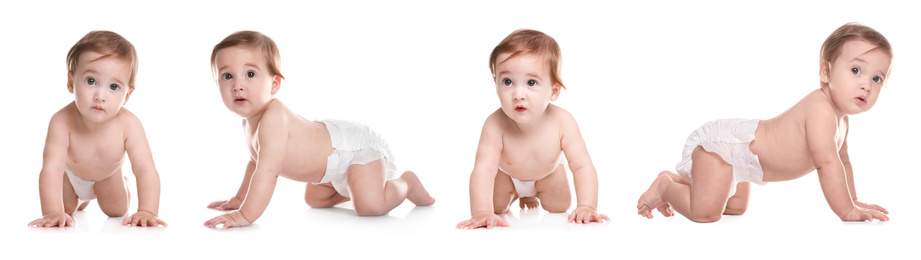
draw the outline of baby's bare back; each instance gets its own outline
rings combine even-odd
[[[806,128],[808,124],[807,117],[810,105],[829,103],[820,89],[812,92],[792,107],[776,117],[761,121],[756,131],[756,136],[750,147],[753,153],[758,155],[764,173],[763,182],[787,181],[801,177],[815,170],[815,164],[807,142]],[[838,148],[840,149],[846,129],[839,127],[840,135]]]
[[[307,119],[293,112],[279,100],[274,100],[266,110],[263,116],[264,120],[278,120],[278,123],[260,124],[260,127],[267,127],[278,126],[286,128],[287,136],[283,142],[286,147],[280,167],[280,175],[293,180],[304,182],[319,182],[325,174],[327,158],[333,151],[328,130],[324,124]],[[257,159],[256,163],[259,167],[257,150],[260,142],[280,141],[277,137],[262,136],[267,140],[259,140],[258,131],[250,131],[251,135],[248,138],[253,146],[251,150],[253,158]]]

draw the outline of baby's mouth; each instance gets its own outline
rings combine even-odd
[[[235,100],[234,98],[234,103],[238,104],[239,105],[243,105],[247,100],[244,98],[236,98]]]
[[[105,109],[101,106],[98,105],[96,106],[91,107],[95,110],[101,111]]]
[[[866,102],[866,98],[864,96],[860,96],[855,98],[856,99],[858,104],[861,105],[868,103]]]
[[[526,111],[528,109],[523,106],[519,106],[521,105],[517,106],[516,105],[515,109],[517,112],[522,113]]]

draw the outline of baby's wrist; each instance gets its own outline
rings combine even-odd
[[[43,217],[45,217],[51,214],[61,213],[66,214],[66,212],[62,211],[49,211],[47,212],[43,212]]]
[[[590,209],[594,211],[596,211],[598,210],[594,207],[586,205],[577,205],[577,208],[581,207],[585,207]]]
[[[151,215],[156,218],[159,216],[157,214],[152,212],[153,211],[143,210],[139,209],[136,214],[139,213],[143,212]]]

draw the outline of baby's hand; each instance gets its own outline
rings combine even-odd
[[[45,215],[41,218],[33,221],[29,223],[29,226],[38,227],[51,227],[58,226],[60,227],[73,226],[73,220],[70,215],[63,212],[53,212]]]
[[[475,229],[481,227],[486,227],[488,230],[495,226],[499,226],[508,227],[508,223],[502,218],[493,213],[481,213],[475,215],[469,220],[463,221],[456,225],[456,228],[463,229]]]
[[[234,210],[239,209],[242,204],[242,200],[239,199],[235,196],[228,200],[218,201],[211,202],[207,207],[208,208],[212,208],[220,210]]]
[[[857,206],[851,209],[844,217],[840,218],[844,221],[871,221],[871,222],[875,219],[881,221],[888,221],[889,217],[881,211],[874,209],[868,209]]]
[[[139,210],[138,212],[128,217],[124,218],[122,225],[126,226],[128,225],[133,226],[137,226],[139,225],[143,227],[159,227],[159,225],[168,226],[165,222],[161,220],[155,215],[149,212]]]
[[[873,204],[869,204],[861,202],[854,200],[855,205],[862,208],[869,209],[873,209],[881,212],[887,214],[889,214],[889,212],[884,208],[880,206]]]
[[[227,229],[231,227],[244,227],[252,224],[244,218],[243,214],[239,211],[234,211],[229,213],[216,217],[204,222],[204,225],[210,228],[214,228],[218,225],[223,224],[223,229]]]
[[[603,223],[603,219],[604,220],[610,221],[609,217],[603,214],[599,214],[596,210],[590,207],[586,206],[578,206],[570,215],[567,222],[573,222],[577,223],[586,224],[593,222]]]

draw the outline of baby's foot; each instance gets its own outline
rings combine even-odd
[[[672,180],[665,171],[656,178],[645,193],[641,195],[637,206],[638,214],[651,219],[653,216],[651,212],[654,208],[661,212],[664,216],[669,217],[673,215],[671,208],[662,198],[658,187],[665,181],[672,182]]]
[[[431,196],[423,186],[421,182],[415,174],[411,171],[406,171],[400,178],[404,179],[408,185],[408,190],[407,199],[413,203],[418,206],[426,206],[431,205],[435,203],[435,199]]]
[[[85,209],[88,205],[90,201],[91,200],[84,200],[86,201],[82,201],[77,208],[78,211],[81,210]]]
[[[523,197],[519,198],[519,200],[520,208],[525,209],[525,208],[530,209],[537,208],[540,204],[537,198],[533,196],[529,197]]]

